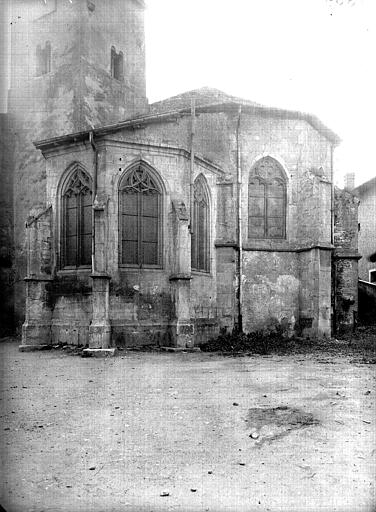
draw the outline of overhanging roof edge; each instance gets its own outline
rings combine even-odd
[[[90,132],[97,136],[103,136],[109,133],[128,128],[136,128],[149,123],[166,121],[176,119],[190,114],[190,108],[183,108],[183,109],[168,111],[156,114],[135,117],[130,119],[113,124],[52,138],[36,141],[32,141],[36,148],[41,150],[71,142],[82,142],[88,136]],[[196,114],[216,112],[224,112],[228,110],[238,111],[240,105],[243,111],[254,112],[261,112],[279,117],[292,118],[305,120],[336,146],[342,141],[339,136],[320,121],[315,115],[298,111],[287,110],[271,107],[247,105],[243,105],[237,102],[227,102],[225,103],[218,103],[200,106],[196,108]]]

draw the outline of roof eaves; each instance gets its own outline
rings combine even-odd
[[[141,116],[123,121],[115,124],[108,125],[98,128],[89,129],[84,131],[74,133],[43,140],[33,141],[34,146],[38,149],[42,150],[47,149],[68,143],[75,143],[84,141],[88,137],[91,132],[95,135],[100,137],[110,133],[112,133],[122,129],[136,129],[142,126],[153,122],[175,120],[190,112],[188,108],[181,111],[173,111],[165,113],[146,116]]]
[[[279,118],[292,119],[298,119],[307,121],[311,126],[324,136],[331,142],[335,145],[340,144],[341,140],[339,136],[333,131],[326,126],[319,118],[312,114],[300,111],[289,110],[272,107],[253,107],[257,111],[261,111],[268,115],[271,115]]]
[[[192,110],[188,107],[185,108],[136,117],[124,121],[94,129],[44,140],[33,142],[37,149],[48,149],[62,144],[71,142],[76,143],[84,140],[90,132],[97,136],[102,136],[123,129],[136,129],[148,124],[172,120],[173,121],[190,114]],[[338,135],[327,127],[314,115],[298,111],[293,111],[270,107],[251,105],[248,103],[231,101],[222,103],[215,103],[196,107],[196,113],[203,113],[224,112],[229,111],[233,112],[238,111],[240,105],[243,110],[250,112],[257,112],[282,118],[289,118],[306,120],[309,123],[335,145],[338,145],[341,141]]]
[[[289,110],[272,107],[268,107],[261,105],[251,105],[248,103],[244,103],[232,101],[219,104],[217,103],[197,108],[195,112],[210,112],[223,110],[226,106],[229,110],[237,109],[241,106],[243,111],[254,112],[259,112],[268,115],[274,116],[278,118],[289,118],[306,120],[314,128],[326,137],[331,142],[335,145],[340,144],[341,140],[339,136],[325,125],[321,120],[312,114],[299,111]]]

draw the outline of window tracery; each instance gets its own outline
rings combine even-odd
[[[209,203],[206,183],[204,177],[200,176],[194,181],[194,196],[192,217],[191,254],[191,267],[195,270],[207,272],[209,271]]]
[[[92,181],[89,175],[82,168],[77,168],[68,179],[65,184],[62,191],[62,267],[72,267],[89,266],[91,262],[92,226]]]
[[[120,229],[121,251],[120,260],[121,264],[140,266],[160,266],[161,262],[162,204],[162,190],[155,178],[145,166],[140,164],[125,175],[119,187],[120,199]]]
[[[283,170],[276,160],[270,157],[265,157],[258,162],[250,174],[248,185],[248,234],[249,238],[284,238],[286,231],[286,181]]]

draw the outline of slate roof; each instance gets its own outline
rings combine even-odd
[[[191,100],[194,99],[197,112],[217,112],[242,107],[243,112],[258,113],[284,119],[301,119],[306,121],[335,145],[338,145],[341,141],[340,137],[323,123],[314,114],[268,106],[245,99],[230,95],[216,88],[202,87],[150,104],[150,110],[151,114],[165,114],[171,111],[183,111],[191,108]]]
[[[211,105],[229,103],[258,107],[264,107],[261,104],[240,98],[235,96],[229,95],[219,89],[207,87],[202,87],[202,88],[191,90],[175,96],[150,104],[151,113],[159,113],[186,108],[190,108],[192,99],[194,99],[196,107],[207,105]]]
[[[314,115],[298,111],[270,107],[248,100],[229,95],[215,88],[203,87],[153,103],[149,107],[149,112],[126,119],[117,123],[49,139],[33,142],[38,149],[44,149],[64,143],[86,139],[90,131],[96,136],[102,136],[109,133],[113,133],[122,129],[136,129],[144,125],[155,123],[162,123],[169,120],[190,115],[191,107],[191,100],[195,99],[196,114],[230,112],[237,112],[240,105],[244,113],[273,117],[281,119],[296,119],[305,121],[335,145],[339,144],[341,140],[338,135],[331,130]]]

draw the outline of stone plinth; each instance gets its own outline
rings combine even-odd
[[[101,273],[91,274],[93,284],[92,289],[93,314],[91,324],[89,328],[89,349],[109,349],[111,344],[111,326],[109,320],[109,286],[110,278],[107,274]]]
[[[20,351],[30,351],[43,349],[51,345],[51,317],[52,313],[48,301],[47,285],[51,282],[51,278],[31,277],[25,278],[26,284],[26,316],[25,321],[22,327],[22,343],[19,347]]]

